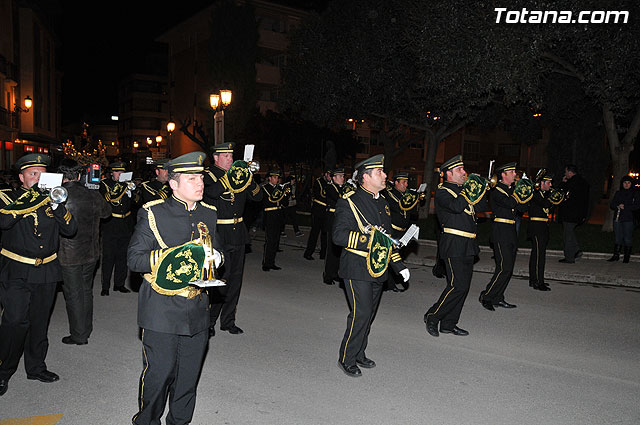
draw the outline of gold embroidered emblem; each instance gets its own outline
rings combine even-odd
[[[388,205],[385,205],[385,211],[388,216],[390,216],[390,211]]]
[[[360,243],[365,243],[367,241],[367,237],[364,235],[360,235],[359,239]]]

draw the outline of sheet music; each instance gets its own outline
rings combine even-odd
[[[251,162],[253,159],[253,157],[255,145],[251,144],[247,145],[245,145],[243,160],[247,162]]]
[[[119,177],[118,181],[121,182],[127,182],[132,180],[132,178],[133,172],[122,172]]]
[[[399,242],[400,242],[402,246],[406,246],[412,239],[414,239],[418,240],[419,232],[419,227],[414,224],[412,224],[405,233],[400,239]]]
[[[41,189],[49,189],[63,185],[62,184],[63,174],[57,173],[49,173],[45,172],[40,174],[40,177],[38,183],[38,187]]]
[[[427,186],[427,184],[426,183],[422,183],[419,187],[417,191],[419,193],[421,193],[425,191]]]
[[[215,279],[211,280],[198,280],[190,282],[188,283],[191,285],[196,286],[202,288],[211,287],[226,286],[226,282],[221,280]]]

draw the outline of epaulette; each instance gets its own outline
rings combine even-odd
[[[165,202],[165,200],[163,199],[156,199],[158,200],[153,200],[146,203],[141,208],[148,209],[151,207]]]
[[[352,191],[350,192],[349,192],[343,195],[342,196],[343,199],[346,199],[352,196],[356,193],[356,191]]]
[[[217,182],[217,177],[208,169],[205,170],[205,171],[211,178],[214,182]]]
[[[205,207],[211,209],[215,211],[217,211],[217,208],[214,206],[201,201],[200,204]]]

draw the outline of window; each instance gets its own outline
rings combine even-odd
[[[519,159],[520,155],[520,144],[498,144],[498,157],[507,157],[517,159]]]
[[[477,141],[465,140],[463,147],[463,156],[464,160],[473,161],[479,161],[479,149],[480,143]]]

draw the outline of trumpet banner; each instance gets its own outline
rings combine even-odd
[[[551,189],[548,199],[553,205],[557,205],[561,203],[564,199],[565,196],[563,192],[558,190]]]
[[[480,201],[486,193],[487,187],[487,181],[482,177],[476,174],[470,174],[464,183],[463,188],[459,195],[463,196],[469,203],[469,204],[474,205]]]
[[[516,182],[513,194],[514,198],[521,204],[529,202],[533,196],[534,190],[534,185],[532,181],[525,178],[521,178]]]
[[[371,276],[375,278],[382,276],[386,271],[388,267],[391,255],[393,242],[385,235],[378,230],[374,228],[370,236],[368,247],[368,251],[366,259],[368,271]]]
[[[400,200],[399,204],[400,208],[404,211],[408,211],[414,208],[420,199],[420,194],[411,190],[406,190]]]
[[[27,214],[36,210],[42,206],[50,202],[50,198],[45,194],[33,188],[31,188],[21,195],[14,201],[1,210],[0,213],[9,214],[15,216],[21,214]]]
[[[246,161],[238,160],[234,161],[232,165],[225,175],[226,176],[227,184],[231,192],[236,193],[242,192],[252,181],[252,174]]]
[[[189,242],[164,252],[159,260],[154,267],[151,276],[151,283],[153,288],[158,292],[164,295],[175,295],[185,289],[191,282],[202,278],[203,268],[205,260],[205,251],[203,246],[192,242]]]

